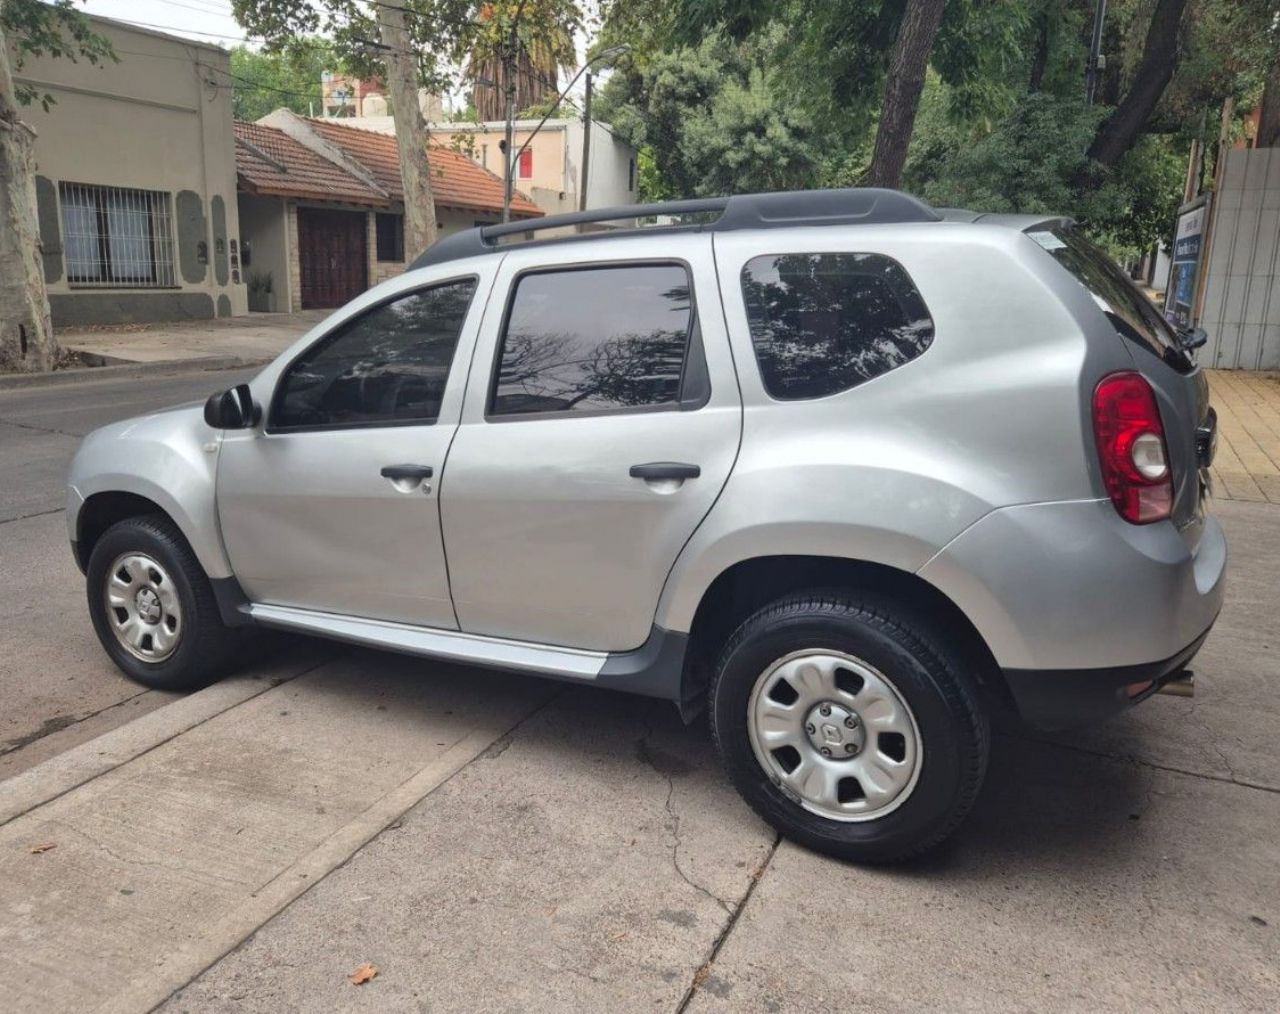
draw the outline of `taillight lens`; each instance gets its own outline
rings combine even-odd
[[[1093,401],[1093,421],[1104,482],[1117,511],[1128,522],[1142,525],[1170,517],[1173,497],[1173,484],[1164,429],[1153,390],[1144,377],[1137,372],[1119,372],[1104,377],[1095,389]]]

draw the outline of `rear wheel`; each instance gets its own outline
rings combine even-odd
[[[223,624],[209,580],[179,530],[161,514],[126,519],[110,527],[95,544],[87,567],[87,594],[90,613],[99,640],[116,665],[130,678],[149,687],[168,690],[187,690],[203,685],[220,674],[235,643],[234,632]]]
[[[818,851],[857,861],[887,862],[905,859],[937,844],[955,828],[973,804],[985,773],[989,736],[987,720],[956,659],[926,623],[887,601],[839,593],[814,592],[788,597],[759,610],[740,626],[723,649],[711,687],[712,729],[728,773],[746,800],[784,835]]]

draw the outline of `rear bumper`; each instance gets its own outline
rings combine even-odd
[[[1227,555],[1223,530],[1211,515],[1179,531],[1170,521],[1138,526],[1123,522],[1107,499],[1013,506],[993,511],[953,540],[921,569],[918,574],[951,599],[977,628],[1001,669],[1050,671],[1104,669],[1145,665],[1174,657],[1211,627],[1221,608]]]
[[[1081,726],[1105,719],[1151,696],[1162,684],[1183,671],[1194,657],[1210,632],[1211,626],[1172,657],[1151,663],[1110,668],[1054,670],[1004,669],[1004,675],[1021,719],[1030,727],[1043,731],[1056,731]]]

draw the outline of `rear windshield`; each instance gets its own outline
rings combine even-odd
[[[1031,231],[1027,234],[1048,252],[1084,286],[1121,336],[1153,353],[1175,368],[1184,371],[1191,368],[1192,362],[1180,348],[1176,336],[1155,305],[1133,283],[1107,254],[1071,228],[1056,227]]]

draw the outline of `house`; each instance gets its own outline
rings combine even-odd
[[[216,317],[246,312],[247,295],[241,273],[228,53],[216,47],[91,16],[92,30],[110,40],[119,61],[98,65],[47,56],[27,58],[16,80],[56,100],[48,111],[37,102],[23,110],[23,118],[36,130],[36,195],[43,264],[54,326]]]
[[[533,136],[515,164],[514,183],[548,214],[579,210],[585,131],[584,122],[576,119],[549,119],[538,128],[539,120],[521,119],[513,122],[513,155]],[[629,205],[637,201],[637,150],[613,133],[608,124],[592,121],[586,209]],[[501,178],[503,171],[503,157],[500,144],[505,138],[505,121],[493,121],[477,123],[457,122],[433,123],[430,127],[432,143],[462,152]],[[391,116],[362,116],[342,121],[387,134],[395,134]]]
[[[307,118],[281,108],[256,123],[235,123],[235,152],[240,222],[245,244],[244,266],[255,308],[285,310],[340,306],[372,285],[400,273],[414,251],[405,251],[399,154],[394,136],[346,125],[351,121]],[[503,180],[454,151],[434,146],[430,152],[433,191],[440,236],[502,219]],[[544,212],[518,192],[510,205],[512,220],[541,216]]]

